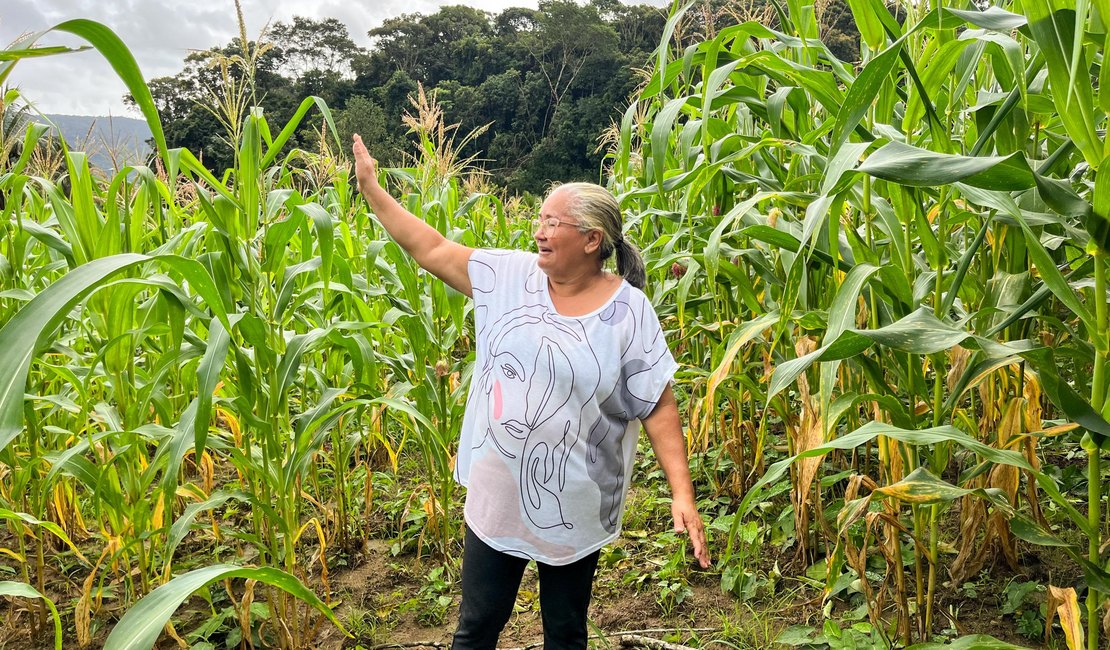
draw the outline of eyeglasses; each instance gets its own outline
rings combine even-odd
[[[544,219],[537,218],[531,219],[532,231],[541,230],[546,237],[556,229],[559,224],[563,224],[578,227],[579,223],[564,221],[554,217],[542,218]]]

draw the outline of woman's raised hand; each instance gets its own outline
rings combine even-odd
[[[352,150],[355,160],[355,174],[359,189],[364,193],[368,192],[372,188],[378,185],[377,174],[377,161],[370,154],[359,134],[354,134]]]
[[[399,246],[403,249],[422,267],[468,297],[472,295],[472,288],[469,280],[468,263],[472,249],[446,239],[443,235],[399,204],[378,181],[377,164],[358,134],[354,134],[352,149],[355,160],[355,174],[359,189],[374,216]]]

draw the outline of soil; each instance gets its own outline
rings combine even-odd
[[[363,564],[333,579],[334,590],[347,596],[335,612],[342,621],[355,612],[376,609],[382,613],[389,610],[393,617],[372,634],[346,638],[336,629],[328,629],[321,637],[321,648],[336,650],[392,644],[449,644],[457,618],[458,594],[452,595],[452,602],[442,623],[431,625],[421,621],[419,611],[397,606],[414,595],[419,585],[411,577],[431,567],[431,563],[408,558],[399,559],[390,556],[390,541],[372,540],[367,545]],[[589,616],[595,635],[617,635],[623,632],[648,634],[658,638],[668,635],[682,639],[698,632],[720,631],[724,618],[743,611],[736,601],[721,591],[716,572],[691,569],[688,576],[692,593],[666,617],[650,592],[621,584],[624,566],[599,567]],[[542,628],[538,603],[538,581],[533,565],[526,570],[514,613],[501,636],[500,646],[506,648],[536,647],[542,643]]]
[[[657,601],[656,572],[660,563],[643,552],[646,540],[626,536],[614,544],[613,560],[599,567],[590,617],[596,648],[616,648],[615,636],[633,632],[674,643],[704,647],[719,645],[741,649],[788,647],[773,641],[790,626],[804,625],[820,630],[824,620],[820,590],[784,576],[774,589],[744,603],[720,590],[720,573],[691,566],[678,570],[691,592],[668,612]],[[458,604],[457,587],[445,580],[443,594],[449,601],[436,612],[430,612],[427,597],[419,591],[442,561],[391,554],[392,540],[371,539],[349,557],[350,567],[332,567],[329,580],[336,616],[353,635],[349,638],[333,625],[323,623],[316,647],[326,650],[369,650],[379,646],[448,647],[455,624]],[[938,591],[936,629],[950,628],[957,635],[987,634],[1024,648],[1064,648],[1060,632],[1050,646],[1018,635],[1015,616],[1000,614],[1008,585],[1015,581],[1033,581],[1041,585],[1076,586],[1082,594],[1081,573],[1063,553],[1021,544],[1021,573],[1016,574],[1000,560],[975,577],[975,586],[943,584]],[[536,574],[531,566],[526,572],[515,611],[500,639],[502,648],[536,648],[542,643]],[[13,603],[7,611],[7,626],[0,631],[0,647],[22,650],[43,650],[52,647],[52,639],[28,629],[29,616],[24,605]],[[211,615],[204,602],[192,598],[175,616],[178,631],[184,634]],[[758,560],[758,571],[767,576],[778,563],[785,576],[804,574],[804,569],[788,565],[794,552],[788,548],[784,553],[768,552]],[[100,648],[116,617],[102,610],[97,616],[91,648]],[[51,594],[62,606],[68,640],[72,642],[71,594]],[[843,625],[850,608],[839,602],[831,613]],[[164,635],[157,647],[166,650],[180,647]]]
[[[671,579],[690,587],[689,595],[666,610],[657,600],[663,566],[679,547],[658,542],[663,535],[630,528],[659,529],[659,522],[638,520],[602,555],[589,616],[598,649],[617,648],[610,640],[622,633],[638,633],[668,642],[703,647],[722,645],[736,649],[787,648],[773,641],[790,626],[807,626],[820,631],[827,616],[821,605],[821,588],[794,576],[805,576],[806,568],[793,546],[780,550],[767,541],[750,568],[761,576],[780,575],[775,583],[745,602],[722,592],[719,569],[702,570],[690,565],[669,568]],[[368,539],[355,548],[329,560],[329,585],[336,616],[353,635],[349,637],[328,622],[321,625],[316,647],[328,650],[368,650],[385,644],[448,646],[455,626],[458,604],[457,583],[445,574],[437,592],[428,595],[429,574],[458,569],[457,558],[421,559],[411,553],[393,554],[394,539]],[[953,635],[987,634],[1024,648],[1065,647],[1058,629],[1050,646],[1019,635],[1016,615],[1002,615],[1008,588],[1015,583],[1036,582],[1040,591],[1031,594],[1026,609],[1043,602],[1045,586],[1075,587],[1082,601],[1084,588],[1081,571],[1067,555],[1054,549],[1019,543],[1018,570],[1007,566],[1000,553],[969,584],[945,584],[946,575],[939,576],[934,629]],[[543,642],[535,570],[528,568],[515,611],[501,637],[501,648],[533,648]],[[0,627],[0,649],[41,650],[54,647],[49,634],[30,632],[27,604],[17,599],[3,608],[7,623]],[[73,610],[84,575],[59,566],[47,582],[47,595],[58,605],[66,628],[67,649],[74,642]],[[179,633],[184,635],[211,618],[212,609],[200,598],[192,598],[173,617]],[[94,614],[92,648],[100,648],[119,616],[107,606]],[[851,610],[860,604],[858,595],[850,605],[840,598],[829,614],[843,627],[851,625]],[[194,537],[179,547],[178,557],[208,557],[213,549]],[[943,539],[957,540],[959,533],[952,525],[955,509],[945,521]],[[178,648],[177,644],[164,636],[157,648]],[[650,494],[632,493],[632,502],[650,501]],[[14,546],[10,535],[0,534],[0,546]],[[375,522],[368,529],[388,531],[387,522]],[[224,637],[218,634],[212,639],[219,650],[225,647]]]
[[[670,612],[664,613],[649,585],[628,585],[624,579],[630,570],[627,561],[609,567],[599,566],[590,613],[591,627],[599,648],[617,647],[601,639],[614,639],[624,633],[637,633],[676,643],[705,647],[713,638],[737,648],[787,648],[773,641],[788,627],[799,625],[821,628],[824,618],[818,589],[793,583],[745,603],[721,591],[719,572],[689,567],[684,575],[693,592]],[[434,624],[421,619],[420,609],[403,605],[415,598],[423,575],[438,563],[408,557],[392,557],[389,541],[371,540],[365,548],[361,564],[332,578],[333,589],[344,598],[335,613],[345,624],[360,612],[377,612],[379,624],[348,639],[332,626],[325,629],[320,638],[320,647],[330,650],[370,649],[376,646],[449,645],[457,616],[458,595],[454,592],[443,620]],[[1054,646],[1018,635],[1014,617],[1000,615],[1007,583],[1016,580],[1068,586],[1078,583],[1080,577],[1068,558],[1052,554],[1048,549],[1022,545],[1023,573],[1016,575],[1001,562],[984,570],[976,579],[977,594],[960,585],[943,585],[937,593],[937,629],[949,628],[960,635],[987,634],[1020,647],[1033,649],[1063,647],[1058,629]],[[543,644],[535,572],[531,566],[526,572],[515,611],[501,637],[500,648],[535,648]],[[759,563],[766,569],[789,558],[767,556]],[[844,615],[848,608],[838,607],[833,611],[834,618]]]

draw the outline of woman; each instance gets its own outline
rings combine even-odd
[[[423,268],[475,301],[476,365],[465,413],[455,471],[457,481],[467,488],[460,618],[452,646],[457,649],[493,648],[512,611],[526,562],[537,561],[545,649],[587,647],[587,612],[600,548],[617,537],[641,422],[671,487],[675,532],[688,532],[696,557],[703,568],[710,566],[704,528],[696,507],[676,401],[670,387],[676,365],[666,345],[658,320],[642,291],[645,271],[637,249],[622,237],[620,207],[606,189],[587,183],[564,184],[549,193],[533,226],[538,253],[475,250],[451,241],[406,210],[378,183],[376,164],[358,135],[354,136],[355,175],[361,192],[390,236]],[[604,270],[604,262],[615,254],[620,277]]]

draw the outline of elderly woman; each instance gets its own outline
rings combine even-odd
[[[670,484],[675,532],[688,532],[699,565],[710,566],[704,527],[696,507],[678,410],[671,386],[676,364],[666,345],[657,316],[641,290],[646,277],[638,250],[623,237],[620,207],[608,190],[586,182],[561,185],[549,193],[533,226],[537,253],[472,249],[449,240],[405,209],[378,183],[376,164],[357,134],[353,145],[359,189],[388,233],[423,268],[475,301],[476,364],[465,412],[455,472],[457,481],[467,488],[461,612],[453,644],[455,649],[493,648],[512,611],[526,562],[537,561],[545,649],[587,647],[587,612],[600,549],[618,536],[641,422]],[[615,255],[618,276],[605,270],[605,261]]]

